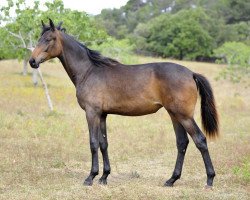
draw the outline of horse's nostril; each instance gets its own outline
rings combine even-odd
[[[38,68],[39,66],[39,64],[37,64],[34,58],[31,58],[29,61],[30,66],[33,68]]]
[[[34,57],[33,59],[32,57],[29,61],[29,62],[32,68],[36,63],[35,62],[35,61]]]

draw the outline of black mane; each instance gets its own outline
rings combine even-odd
[[[119,64],[119,62],[117,60],[103,56],[102,54],[101,56],[101,53],[95,50],[92,50],[87,47],[83,44],[77,41],[77,42],[81,47],[85,49],[90,60],[95,66],[101,67],[106,66]]]

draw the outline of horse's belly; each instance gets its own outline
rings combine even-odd
[[[137,116],[149,114],[157,112],[162,106],[159,102],[138,103],[135,102],[128,102],[124,104],[114,105],[109,105],[105,111],[106,112],[110,114],[114,114],[130,116]]]

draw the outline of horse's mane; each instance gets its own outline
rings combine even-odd
[[[77,41],[77,42],[81,47],[85,49],[90,60],[94,65],[100,67],[114,65],[119,64],[119,62],[117,60],[110,58],[104,56],[99,52],[98,51],[89,49],[88,47],[81,43]]]

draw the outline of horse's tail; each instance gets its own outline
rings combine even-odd
[[[219,134],[219,123],[218,116],[216,108],[215,103],[213,92],[210,84],[206,78],[199,74],[195,73],[194,72],[193,77],[196,83],[201,99],[201,112],[202,124],[203,128],[208,136],[214,138],[218,136]]]

